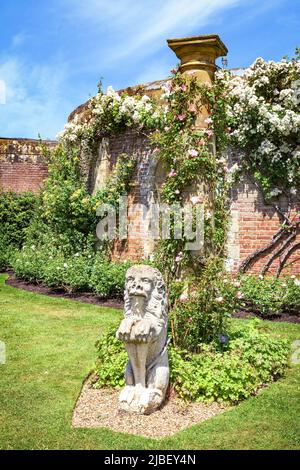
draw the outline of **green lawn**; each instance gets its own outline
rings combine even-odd
[[[7,364],[0,366],[0,449],[207,449],[300,449],[300,365],[293,365],[285,377],[265,390],[261,394],[242,403],[234,409],[166,439],[159,441],[111,432],[105,429],[88,430],[72,429],[71,424],[72,410],[84,379],[92,367],[95,356],[94,343],[101,332],[121,318],[121,312],[80,303],[47,297],[17,290],[4,285],[6,275],[0,275],[0,341],[6,342],[7,354]],[[272,334],[291,340],[300,339],[300,325],[265,322],[263,327]]]

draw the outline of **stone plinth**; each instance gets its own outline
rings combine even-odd
[[[169,46],[174,52],[181,62],[180,69],[181,73],[194,71],[199,72],[199,76],[205,81],[211,81],[217,68],[215,62],[218,57],[227,56],[228,50],[221,40],[218,35],[206,35],[204,36],[197,36],[175,39],[170,39],[167,41]]]

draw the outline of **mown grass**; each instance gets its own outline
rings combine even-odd
[[[106,429],[85,430],[71,428],[72,411],[84,380],[92,367],[95,356],[94,342],[111,325],[118,322],[122,312],[66,300],[51,298],[15,289],[5,285],[5,275],[0,275],[0,340],[5,342],[7,350],[7,363],[0,366],[0,449],[107,449],[112,450],[157,449],[300,449],[300,365],[292,365],[285,377],[265,389],[259,396],[251,398],[225,413],[168,438],[157,441],[114,432]],[[265,322],[262,327],[272,335],[293,340],[300,339],[300,325]]]

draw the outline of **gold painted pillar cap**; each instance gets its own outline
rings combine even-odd
[[[204,70],[213,75],[217,68],[215,62],[218,57],[227,56],[228,50],[218,35],[204,35],[202,36],[197,36],[175,39],[171,39],[167,40],[169,46],[174,52],[181,62],[180,69],[181,72]]]

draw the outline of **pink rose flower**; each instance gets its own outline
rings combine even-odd
[[[203,132],[210,138],[213,136],[213,131],[211,129],[207,129]]]
[[[191,196],[191,201],[193,205],[199,204],[203,202],[203,200],[201,196],[193,196],[192,198]]]
[[[213,122],[212,118],[208,117],[209,118],[206,118],[204,122],[209,125],[213,123]]]
[[[176,177],[177,175],[177,173],[173,168],[169,174],[169,177]]]
[[[186,117],[186,114],[179,114],[181,115],[177,115],[177,119],[180,121],[184,121]]]
[[[171,68],[171,72],[170,70],[171,74],[175,74],[173,75],[177,74],[178,70],[178,69],[173,68],[172,70]]]
[[[188,296],[186,294],[182,294],[179,299],[181,303],[182,302],[187,302],[188,300]]]
[[[190,149],[188,152],[189,156],[193,157],[197,157],[199,155],[198,151],[197,151],[194,149]]]
[[[243,299],[244,298],[244,294],[240,291],[238,291],[237,294],[237,298],[239,299]]]
[[[192,113],[196,113],[197,111],[196,106],[194,104],[190,104],[188,110],[188,111]]]
[[[191,322],[193,321],[193,317],[189,317],[188,322],[192,323]]]
[[[181,87],[181,89],[184,93],[185,92],[187,91],[187,87],[184,83]]]

